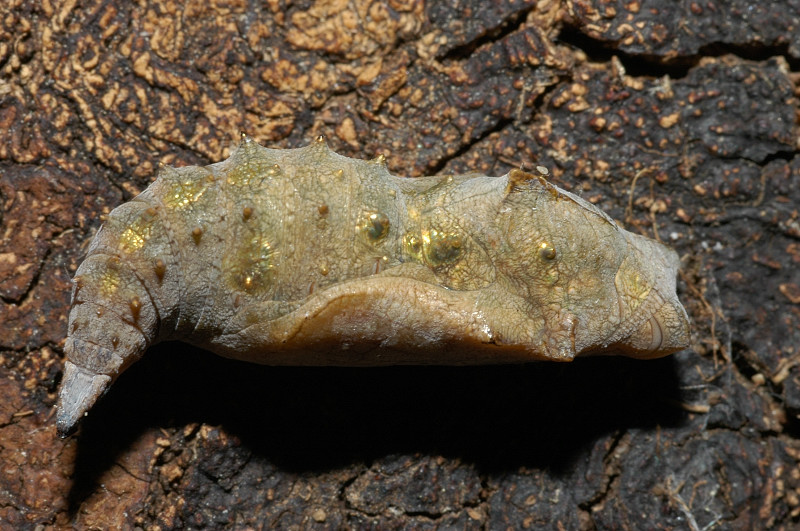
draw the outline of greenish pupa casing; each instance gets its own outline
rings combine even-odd
[[[76,272],[65,348],[66,364],[58,402],[57,428],[62,435],[69,433],[119,375],[155,342],[179,339],[224,356],[263,364],[360,366],[406,364],[464,365],[572,359],[578,355],[617,354],[640,358],[660,357],[689,346],[689,320],[676,294],[677,254],[656,241],[625,231],[592,204],[547,182],[542,174],[513,170],[501,178],[473,174],[402,178],[388,173],[382,156],[368,162],[335,154],[321,137],[305,148],[268,150],[246,137],[227,160],[204,167],[162,168],[156,180],[140,195],[113,210],[93,241],[85,259]]]

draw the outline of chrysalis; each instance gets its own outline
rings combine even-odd
[[[66,435],[117,377],[151,345],[162,340],[183,340],[224,356],[263,364],[297,365],[482,364],[550,360],[568,361],[581,354],[618,354],[642,358],[660,357],[688,346],[689,320],[675,293],[677,253],[652,240],[625,231],[590,203],[548,183],[542,176],[515,170],[501,177],[467,175],[402,178],[389,174],[381,157],[367,162],[332,153],[322,138],[302,149],[265,149],[246,137],[228,160],[205,167],[163,168],[154,183],[137,197],[112,211],[76,274],[65,350],[67,360],[59,399],[58,430]]]

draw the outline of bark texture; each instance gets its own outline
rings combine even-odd
[[[707,3],[526,1],[219,1],[187,8],[182,2],[36,2],[13,0],[0,7],[0,515],[1,528],[137,528],[160,529],[359,528],[778,529],[795,527],[800,519],[800,278],[800,6],[796,1]],[[655,362],[610,358],[501,367],[269,368],[226,360],[182,344],[159,344],[121,378],[72,439],[57,439],[53,406],[62,371],[71,278],[104,214],[141,191],[154,179],[158,164],[208,164],[226,158],[242,130],[269,147],[298,147],[323,133],[337,153],[365,158],[384,153],[391,172],[402,175],[478,171],[495,176],[522,165],[545,165],[556,184],[591,201],[630,230],[668,242],[683,259],[678,291],[694,323],[692,348]]]

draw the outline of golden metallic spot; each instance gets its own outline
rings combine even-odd
[[[386,159],[385,155],[381,153],[382,154],[377,155],[371,162],[375,163],[376,164],[385,165]]]
[[[140,313],[142,306],[141,302],[138,296],[133,296],[129,301],[129,305],[134,322],[138,321]]]
[[[552,260],[556,258],[556,249],[550,243],[545,241],[540,244],[539,249],[539,253],[540,257],[546,260]]]
[[[321,275],[326,276],[329,274],[329,269],[327,265],[328,264],[321,264],[319,267],[319,271]]]
[[[253,213],[253,209],[250,207],[244,207],[242,211],[242,217],[244,221],[245,221],[249,220]]]
[[[117,268],[115,267],[108,267],[100,281],[100,292],[105,297],[109,297],[115,294],[119,288],[121,282],[119,273]],[[108,261],[109,266],[112,264],[112,260]]]
[[[653,290],[653,286],[652,277],[645,271],[641,271],[641,266],[635,255],[629,254],[623,261],[616,274],[614,282],[616,289],[619,294],[621,307],[624,307],[626,312],[634,314],[638,309],[648,298]]]
[[[113,337],[112,335],[111,342],[113,347],[115,350],[118,346],[120,341],[118,336],[114,335]]]
[[[403,241],[405,252],[415,260],[425,264],[432,268],[436,268],[459,260],[463,253],[463,239],[455,232],[444,232],[437,229],[422,230],[421,237],[409,232],[404,237]]]
[[[277,175],[281,173],[281,169],[280,165],[276,163],[271,167],[267,170],[268,175],[273,176]]]
[[[463,249],[463,243],[461,237],[455,233],[449,232],[444,232],[435,229],[423,232],[423,245],[425,248],[425,257],[430,266],[436,267],[440,265],[451,263],[459,259]]]
[[[327,204],[323,204],[318,206],[318,212],[321,217],[327,216],[329,212],[329,208]]]
[[[196,227],[192,230],[191,234],[194,241],[196,245],[199,245],[200,243],[201,238],[203,234],[203,229],[200,227]]]
[[[620,268],[617,275],[617,282],[624,286],[624,293],[632,298],[642,301],[648,297],[652,289],[651,283],[640,272],[630,268],[624,264]]]
[[[120,251],[130,254],[135,252],[142,248],[153,235],[153,227],[157,213],[156,208],[150,207],[143,212],[139,217],[124,230],[120,236],[118,244]]]
[[[423,244],[419,237],[415,234],[409,232],[404,235],[403,240],[403,246],[406,254],[407,254],[417,261],[422,261],[422,250]]]
[[[319,135],[315,138],[315,142],[320,143],[326,142],[325,141],[325,136],[323,135]]]
[[[164,204],[168,207],[181,210],[189,206],[200,199],[207,189],[209,181],[193,178],[182,178],[184,179],[172,182],[164,197]]]
[[[267,164],[255,151],[255,145],[248,139],[240,148],[241,154],[236,155],[236,163],[229,168],[226,175],[226,183],[232,186],[243,187],[251,186],[253,182],[259,182],[265,178],[265,176],[272,173]]]
[[[121,234],[119,242],[119,249],[124,252],[131,253],[143,247],[149,235],[147,236],[137,232],[133,227],[130,227]]]
[[[336,178],[343,178],[344,176],[344,171],[343,169],[339,169],[335,171],[334,174]]]
[[[358,229],[370,243],[376,243],[381,241],[388,235],[390,227],[390,220],[384,213],[377,211],[364,211],[361,215],[358,224]]]
[[[274,277],[274,254],[272,248],[266,239],[258,236],[254,236],[244,242],[223,260],[223,267],[230,282],[234,288],[250,293],[262,291],[271,285]]]
[[[162,281],[166,271],[166,263],[161,259],[159,258],[154,261],[154,271],[160,283]]]

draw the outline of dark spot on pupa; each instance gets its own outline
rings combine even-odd
[[[142,305],[140,300],[138,296],[133,296],[129,301],[129,305],[134,322],[138,321]]]
[[[155,260],[154,267],[154,272],[158,278],[159,282],[162,282],[166,271],[166,265],[164,261],[160,258]]]
[[[382,240],[388,235],[390,227],[390,220],[384,213],[375,211],[368,211],[363,213],[359,224],[359,228],[370,243],[376,243]]]
[[[195,244],[198,245],[200,244],[200,241],[203,234],[203,229],[200,227],[196,227],[192,230],[191,234]]]
[[[542,242],[540,246],[539,253],[542,258],[549,261],[555,259],[556,255],[556,251],[554,247],[550,243],[546,242]]]

